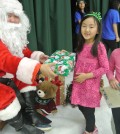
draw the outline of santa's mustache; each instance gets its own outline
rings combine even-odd
[[[17,23],[7,23],[7,25],[5,25],[4,29],[7,30],[11,30],[9,29],[14,30],[21,28],[22,24],[21,23],[15,24]]]

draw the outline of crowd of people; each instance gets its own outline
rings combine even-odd
[[[18,131],[24,134],[44,134],[44,131],[51,129],[51,123],[52,121],[41,115],[37,113],[34,107],[34,99],[37,94],[36,92],[37,78],[40,73],[46,76],[54,79],[57,75],[50,69],[55,64],[44,64],[45,60],[49,57],[43,52],[39,51],[31,51],[27,46],[29,43],[27,37],[28,32],[30,32],[30,25],[29,20],[27,16],[24,12],[22,4],[17,0],[0,0],[0,119],[7,122]],[[99,134],[98,129],[95,123],[95,111],[96,107],[100,107],[100,102],[101,98],[100,87],[101,78],[103,74],[107,74],[110,85],[113,89],[119,90],[120,76],[120,59],[119,61],[120,48],[118,48],[118,43],[120,39],[118,32],[118,23],[120,23],[120,18],[119,14],[120,2],[119,0],[111,0],[108,10],[102,19],[99,12],[95,12],[85,13],[85,8],[86,2],[83,0],[77,0],[77,9],[75,13],[75,19],[76,27],[75,31],[76,35],[76,44],[74,44],[74,48],[76,52],[76,65],[75,63],[73,82],[71,98],[71,103],[78,106],[79,110],[83,113],[86,121],[86,126],[85,130],[82,134]],[[116,134],[120,134],[120,108],[112,108],[112,112],[116,130]],[[108,52],[110,48],[111,54],[108,60]],[[104,25],[101,27],[101,23]]]

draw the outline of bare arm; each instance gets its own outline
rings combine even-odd
[[[116,37],[116,42],[119,42],[120,40],[118,33],[118,29],[117,24],[113,24],[113,29],[115,33]]]
[[[81,21],[82,20],[78,20],[79,25]]]

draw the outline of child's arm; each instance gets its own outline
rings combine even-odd
[[[116,56],[115,58],[116,54],[115,56],[115,51],[113,51],[110,56],[109,61],[109,70],[106,75],[107,75],[108,80],[111,81],[109,80],[114,80],[116,78],[114,78],[115,64],[115,60]]]
[[[114,24],[113,25],[113,29],[116,36],[116,42],[119,42],[120,40],[118,33],[118,27],[116,23]]]
[[[107,73],[109,69],[109,64],[107,55],[106,50],[103,44],[101,42],[99,46],[98,44],[98,57],[99,67],[91,72],[92,73],[93,73],[94,78],[101,77],[102,75]]]
[[[115,52],[114,50],[110,56],[109,63],[109,68],[110,66],[108,73],[106,74],[109,81],[110,86],[115,89],[120,89],[119,82],[115,79],[114,75],[115,67],[115,61],[116,55],[115,57]]]

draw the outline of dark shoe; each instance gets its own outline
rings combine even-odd
[[[29,92],[22,93],[23,95],[23,97],[25,101],[26,105],[25,109],[22,110],[23,112],[24,117],[26,121],[27,124],[28,122],[30,126],[31,125],[35,126],[35,127],[40,129],[42,130],[51,129],[51,125],[49,125],[52,121],[42,115],[37,112],[36,111],[34,105],[35,107],[35,96],[36,92],[34,91]]]
[[[12,119],[6,121],[11,125],[11,126],[15,128],[15,130],[21,132],[23,134],[44,134],[44,131],[38,129],[32,126],[28,125],[26,125],[23,119],[21,112],[19,112],[19,114],[15,117]]]
[[[18,130],[22,132],[22,134],[45,134],[44,131],[38,129],[33,126],[27,125],[25,124],[21,130]]]
[[[39,126],[35,125],[36,128],[44,131],[47,131],[52,129],[51,125],[49,124],[43,125],[39,124],[37,125]]]

